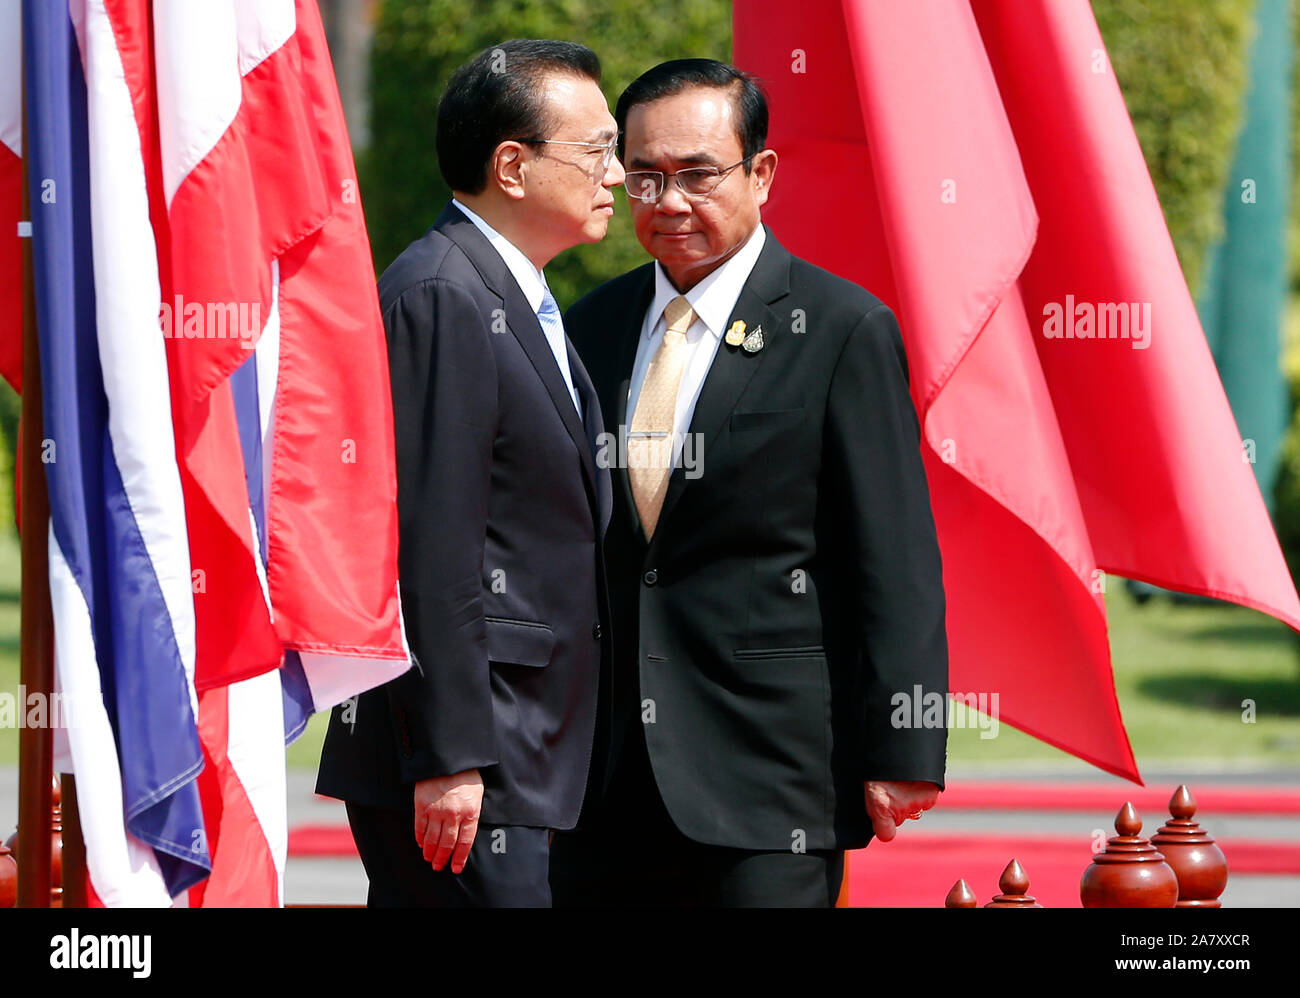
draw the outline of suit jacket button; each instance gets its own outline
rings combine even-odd
[[[597,641],[601,640],[603,634],[600,622],[593,623],[592,634],[593,639]]]
[[[643,579],[644,583],[648,586],[653,586],[657,583],[658,579],[657,571],[651,569],[644,574]]]

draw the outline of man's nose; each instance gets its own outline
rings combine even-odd
[[[679,214],[691,212],[690,201],[682,192],[675,177],[665,177],[665,190],[656,205],[656,210],[661,213],[668,214]]]
[[[611,161],[605,172],[602,185],[606,187],[613,187],[618,186],[624,183],[626,175],[625,169],[616,155]]]

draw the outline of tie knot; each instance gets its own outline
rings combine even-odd
[[[543,300],[538,310],[538,316],[551,314],[552,315],[559,313],[558,305],[551,293],[549,288],[545,288]]]
[[[685,296],[679,295],[667,304],[664,311],[664,315],[669,332],[684,334],[695,318],[694,310]]]

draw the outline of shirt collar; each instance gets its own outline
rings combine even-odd
[[[533,311],[538,313],[548,289],[543,273],[516,247],[467,206],[453,198],[452,202],[483,234],[502,259],[516,281]]]
[[[741,290],[748,279],[765,243],[765,227],[760,223],[739,250],[721,266],[697,284],[685,295],[698,317],[713,336],[720,338],[723,334],[726,323],[735,307]],[[662,317],[665,306],[680,294],[668,278],[662,264],[655,263],[655,288],[648,315],[654,320],[647,324],[646,335],[651,335]]]

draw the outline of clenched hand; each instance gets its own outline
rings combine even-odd
[[[446,777],[436,777],[416,782],[414,792],[415,838],[433,869],[440,872],[451,859],[451,872],[458,874],[463,870],[477,832],[483,794],[483,784],[477,768]]]
[[[864,785],[865,805],[872,822],[875,835],[880,841],[891,841],[896,835],[896,830],[905,820],[933,807],[937,802],[940,791],[936,784],[925,781],[865,781]]]

